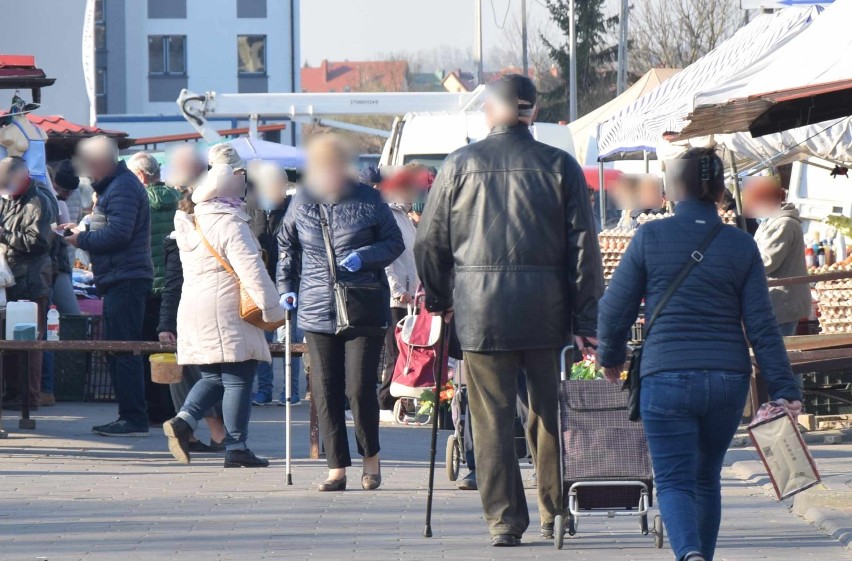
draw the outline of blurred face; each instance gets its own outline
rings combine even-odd
[[[277,180],[261,181],[257,187],[257,191],[258,197],[263,201],[264,206],[268,206],[270,210],[281,207],[285,201],[286,195],[287,184],[282,181]]]
[[[755,177],[749,179],[745,185],[743,193],[743,210],[745,215],[750,218],[766,218],[774,216],[780,208],[784,199],[784,193],[774,178],[766,177]]]
[[[324,147],[320,149],[315,149],[309,152],[306,169],[306,179],[305,186],[317,197],[328,200],[336,200],[342,195],[349,183],[350,162],[346,160],[345,156],[335,150],[329,150]]]
[[[169,176],[168,181],[170,185],[185,187],[193,185],[206,169],[206,167],[193,149],[177,149],[173,153],[170,159],[168,167]]]
[[[108,158],[99,157],[95,155],[83,153],[79,158],[80,170],[81,175],[85,175],[95,181],[103,179],[112,175],[116,167],[116,162]]]
[[[28,171],[25,167],[9,173],[6,179],[5,185],[0,185],[0,194],[8,197],[15,196],[22,194],[29,185],[29,175]]]

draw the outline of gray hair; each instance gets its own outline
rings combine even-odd
[[[127,160],[127,167],[132,172],[141,174],[146,180],[146,182],[151,182],[159,180],[160,170],[160,165],[153,156],[146,152],[137,152]]]
[[[119,149],[117,144],[114,139],[104,135],[98,135],[80,141],[78,145],[78,153],[83,156],[92,160],[117,162],[119,155]]]

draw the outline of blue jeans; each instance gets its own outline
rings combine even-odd
[[[713,560],[721,517],[721,470],[726,452],[741,420],[749,388],[749,374],[724,371],[679,371],[653,374],[642,378],[641,391],[641,414],[652,458],[659,505],[670,543],[678,561],[693,552],[700,552],[707,561]]]
[[[273,387],[273,363],[259,362],[257,368],[257,391],[264,393],[271,398]],[[292,396],[295,398],[299,396],[299,382],[301,374],[301,358],[293,356],[292,361],[291,386]],[[293,343],[301,343],[304,339],[304,331],[298,328],[296,313],[292,314],[291,327],[292,332],[291,339]],[[266,340],[271,343],[276,340],[276,332],[265,332]],[[286,397],[286,386],[279,398],[283,402]]]
[[[251,391],[257,363],[254,359],[238,363],[225,363],[200,366],[201,378],[192,388],[178,416],[187,422],[195,430],[197,424],[209,409],[221,401],[226,432],[225,444],[227,450],[245,449],[251,410]]]
[[[152,280],[135,279],[116,282],[103,291],[103,314],[106,340],[115,341],[143,341],[143,323],[147,299],[151,289]],[[147,408],[145,399],[143,359],[142,355],[118,354],[109,358],[111,380],[118,403],[119,418],[138,428],[148,428]]]

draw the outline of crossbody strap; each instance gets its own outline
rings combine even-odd
[[[327,213],[324,205],[319,204],[320,216],[320,223],[329,266],[330,278],[335,285],[337,282],[336,265],[333,248],[331,243],[329,222]]]
[[[698,249],[691,254],[690,258],[680,271],[662,297],[656,307],[649,321],[646,323],[644,335],[646,339],[653,325],[662,311],[666,306],[692,270],[696,266],[703,260],[704,254],[709,246],[724,226],[724,222],[718,222],[708,234],[702,242]]]
[[[195,220],[196,229],[203,243],[209,251],[229,274],[233,275],[236,278],[238,278],[235,271],[225,259],[214,249],[205,236],[201,228],[199,221]]]

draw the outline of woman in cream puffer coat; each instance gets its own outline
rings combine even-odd
[[[226,452],[225,467],[267,467],[268,460],[255,456],[246,446],[247,429],[251,410],[251,391],[257,361],[271,361],[269,349],[262,330],[242,320],[240,316],[240,283],[263,312],[263,320],[270,322],[281,321],[284,315],[277,292],[260,257],[260,248],[249,227],[242,201],[246,188],[245,176],[226,165],[214,165],[206,177],[193,192],[192,199],[196,204],[193,216],[179,211],[175,219],[175,229],[184,275],[184,281],[177,319],[178,362],[183,365],[200,365],[203,379],[193,387],[178,415],[164,424],[164,432],[169,438],[169,449],[179,462],[189,463],[188,445],[190,437],[198,422],[212,405],[222,400],[226,433]],[[220,257],[232,267],[237,277],[227,271],[205,243],[204,238]]]

